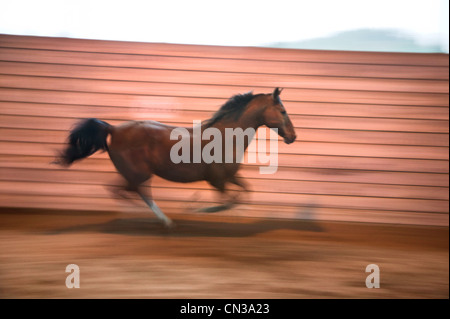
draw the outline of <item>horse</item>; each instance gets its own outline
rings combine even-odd
[[[153,174],[170,181],[185,183],[205,180],[223,196],[227,196],[227,187],[229,183],[236,185],[244,191],[248,191],[246,184],[237,174],[241,164],[238,154],[223,154],[223,156],[234,156],[232,161],[207,162],[203,158],[199,161],[195,161],[174,163],[171,159],[171,150],[179,141],[170,137],[173,131],[180,128],[155,121],[129,121],[116,126],[111,125],[104,121],[93,118],[89,118],[82,121],[70,131],[65,149],[57,156],[55,162],[66,167],[99,151],[106,151],[115,167],[126,182],[121,190],[137,193],[163,224],[169,228],[174,226],[172,220],[163,213],[152,198],[150,186],[145,193],[141,185],[151,179]],[[250,92],[232,96],[211,118],[201,122],[198,128],[203,132],[209,128],[213,128],[222,133],[228,128],[257,129],[262,126],[266,126],[274,130],[283,138],[285,143],[289,144],[295,141],[296,134],[292,123],[280,98],[281,89],[276,87],[272,93],[264,94],[254,94]],[[217,211],[230,208],[238,201],[234,196],[225,205],[214,207],[208,211]],[[188,133],[188,138],[192,140],[190,158],[192,159],[195,127],[185,128]],[[251,141],[252,135],[245,140],[244,152]],[[201,141],[201,148],[205,148],[205,141]],[[226,134],[220,134],[224,140]]]

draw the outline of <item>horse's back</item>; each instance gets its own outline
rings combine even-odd
[[[113,127],[111,131],[111,138],[109,144],[110,149],[118,150],[141,146],[147,144],[153,144],[159,141],[165,140],[170,133],[172,127],[156,121],[130,121]]]
[[[139,172],[146,176],[153,174],[172,181],[187,182],[203,179],[204,175],[203,165],[194,163],[188,164],[181,163],[177,164],[173,163],[170,157],[171,149],[178,141],[170,139],[170,134],[175,127],[154,121],[131,121],[115,126],[111,131],[111,136],[108,146],[108,151],[111,159],[118,170],[123,175],[134,175]]]

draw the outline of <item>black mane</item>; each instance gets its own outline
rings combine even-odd
[[[251,92],[247,92],[249,93],[235,95],[228,100],[212,117],[204,122],[204,123],[208,128],[214,124],[223,119],[232,117],[234,120],[238,120],[242,114],[248,104],[253,98],[257,96]]]

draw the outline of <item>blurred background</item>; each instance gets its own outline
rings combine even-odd
[[[106,154],[97,154],[67,169],[50,164],[57,152],[63,148],[68,132],[80,118],[95,117],[115,125],[130,120],[154,120],[173,125],[191,126],[193,120],[206,120],[234,94],[247,92],[270,93],[276,87],[284,88],[281,97],[297,132],[297,141],[289,146],[279,142],[278,173],[261,176],[258,165],[244,165],[242,172],[252,191],[242,204],[218,216],[325,221],[337,221],[432,226],[445,226],[448,243],[449,205],[448,147],[449,87],[448,1],[384,1],[194,1],[1,1],[0,22],[0,202],[3,228],[8,230],[19,222],[9,222],[6,213],[12,208],[58,211],[80,211],[149,213],[143,202],[132,203],[112,197],[110,190],[120,184],[120,179]],[[153,197],[169,216],[192,214],[195,209],[217,203],[219,199],[206,183],[177,184],[155,177],[152,183]],[[2,234],[2,282],[8,282],[8,293],[15,284],[13,273],[21,259],[7,259],[21,249],[24,242]],[[115,239],[97,238],[90,248],[93,255],[104,252],[103,247],[115,246]],[[447,273],[443,293],[448,299],[448,246],[446,254],[440,255],[435,266]],[[130,226],[130,222],[106,225],[134,235],[142,220]],[[270,254],[296,256],[296,247],[289,251],[276,245]],[[53,221],[26,217],[36,228]],[[134,252],[134,237],[121,238],[130,244],[121,253]],[[44,245],[53,239],[33,236],[33,242]],[[184,232],[208,229],[206,225],[185,227]],[[312,250],[298,253],[303,259],[315,255]],[[35,287],[26,280],[18,284],[18,292],[26,286]],[[221,252],[228,256],[241,255],[237,242],[236,252]],[[421,256],[411,260],[421,270]],[[212,289],[207,287],[199,291],[221,291],[220,285]],[[269,277],[283,284],[291,279]],[[223,277],[223,273],[212,272],[211,278]],[[111,229],[102,224],[102,232],[110,233]],[[425,291],[412,285],[411,291]],[[380,254],[380,262],[390,257]],[[435,292],[436,285],[424,290]],[[215,253],[206,249],[204,256]],[[54,272],[61,265],[54,262]],[[142,228],[138,234],[148,234]]]

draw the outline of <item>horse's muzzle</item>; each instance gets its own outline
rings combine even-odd
[[[290,144],[293,143],[296,139],[296,135],[288,135],[290,136],[286,136],[284,137],[284,141],[286,144]]]

